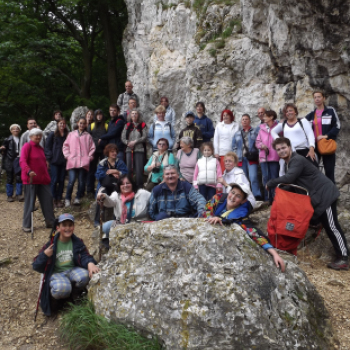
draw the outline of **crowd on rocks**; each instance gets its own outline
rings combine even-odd
[[[61,111],[55,111],[51,122],[42,131],[34,118],[28,118],[27,129],[20,138],[21,128],[17,123],[10,126],[11,135],[5,140],[1,149],[4,155],[4,166],[7,176],[6,190],[9,202],[14,201],[14,183],[16,198],[24,203],[23,230],[30,233],[32,204],[38,196],[48,228],[60,228],[65,232],[64,237],[45,245],[34,267],[40,272],[51,257],[62,251],[65,258],[52,271],[50,286],[53,298],[62,298],[59,290],[61,286],[54,277],[57,272],[80,286],[71,270],[75,266],[89,268],[90,276],[98,270],[92,258],[87,255],[85,265],[81,265],[74,258],[76,243],[68,239],[73,234],[72,225],[74,218],[70,217],[55,223],[54,209],[79,205],[85,193],[104,205],[113,208],[115,219],[102,224],[106,241],[112,227],[134,221],[157,221],[167,218],[202,217],[212,224],[222,224],[238,223],[254,241],[271,254],[277,267],[284,271],[284,263],[266,236],[249,221],[249,213],[264,202],[269,206],[273,201],[278,183],[301,185],[308,190],[315,213],[313,218],[314,222],[321,222],[333,245],[338,257],[327,266],[339,270],[348,270],[348,249],[346,239],[337,219],[336,201],[340,194],[334,183],[335,153],[325,154],[319,148],[321,140],[336,140],[340,127],[339,118],[334,108],[325,105],[325,96],[322,91],[315,91],[313,95],[315,107],[305,118],[298,119],[298,108],[290,102],[283,107],[283,120],[277,121],[277,112],[260,107],[256,112],[261,124],[252,128],[250,115],[244,113],[239,124],[235,119],[234,111],[222,110],[220,121],[215,128],[211,119],[206,115],[205,102],[197,102],[195,111],[188,111],[184,116],[187,125],[177,136],[175,128],[176,115],[166,96],[161,97],[159,106],[155,108],[152,124],[148,125],[143,121],[139,103],[140,99],[133,91],[133,84],[128,80],[125,85],[126,91],[120,95],[117,102],[109,106],[109,123],[101,109],[90,110],[69,129]],[[78,183],[77,194],[72,202],[73,188],[77,179]],[[99,226],[99,206],[96,207],[95,226]],[[147,145],[152,148],[152,156],[147,160]],[[68,172],[67,188],[63,199],[65,178]],[[318,168],[322,158],[325,175]],[[66,251],[66,242],[70,242],[69,255]],[[55,247],[59,241],[64,246]],[[259,180],[259,166],[262,176]],[[65,265],[65,259],[71,262]]]

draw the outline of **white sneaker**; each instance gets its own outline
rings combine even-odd
[[[75,198],[73,202],[73,205],[80,205],[81,204],[81,200],[79,198]]]
[[[67,199],[65,199],[65,207],[67,208],[71,206],[71,201]]]

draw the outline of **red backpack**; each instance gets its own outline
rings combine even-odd
[[[274,247],[288,252],[297,256],[297,248],[299,244],[305,236],[308,228],[311,217],[313,216],[314,210],[311,204],[311,200],[310,196],[296,193],[289,192],[280,188],[278,188],[284,184],[279,184],[277,188],[274,200],[272,206],[267,230],[269,239]],[[299,186],[293,185],[286,185],[301,189],[307,192],[307,190]]]

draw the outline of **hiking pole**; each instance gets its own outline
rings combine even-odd
[[[34,213],[36,197],[35,184],[34,187],[34,191],[33,188],[33,178],[31,175],[30,180],[30,193],[32,193],[33,191],[34,196],[32,197],[34,197],[32,201],[31,212],[31,238],[34,239]]]
[[[103,244],[102,241],[103,235],[102,224],[103,226],[102,216],[104,212],[103,209],[103,199],[100,199],[98,202],[98,203],[100,207],[100,242],[99,257],[99,261],[101,260]]]

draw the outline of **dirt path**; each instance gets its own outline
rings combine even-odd
[[[5,194],[1,193],[0,198],[1,217],[0,224],[0,260],[10,257],[12,261],[7,265],[0,265],[0,350],[16,350],[67,349],[60,343],[57,333],[58,319],[53,320],[45,318],[40,310],[35,325],[33,321],[39,285],[40,275],[32,270],[31,264],[34,257],[42,246],[48,240],[49,230],[45,226],[41,212],[35,212],[35,236],[33,241],[30,235],[23,232],[21,228],[23,209],[23,203],[7,203]],[[340,350],[350,350],[350,272],[338,272],[327,269],[324,263],[307,256],[299,256],[301,262],[300,266],[307,274],[309,278],[316,286],[319,292],[325,299],[328,310],[330,311],[335,332],[341,342]],[[90,247],[92,226],[86,218],[86,214],[77,215],[75,232]]]

